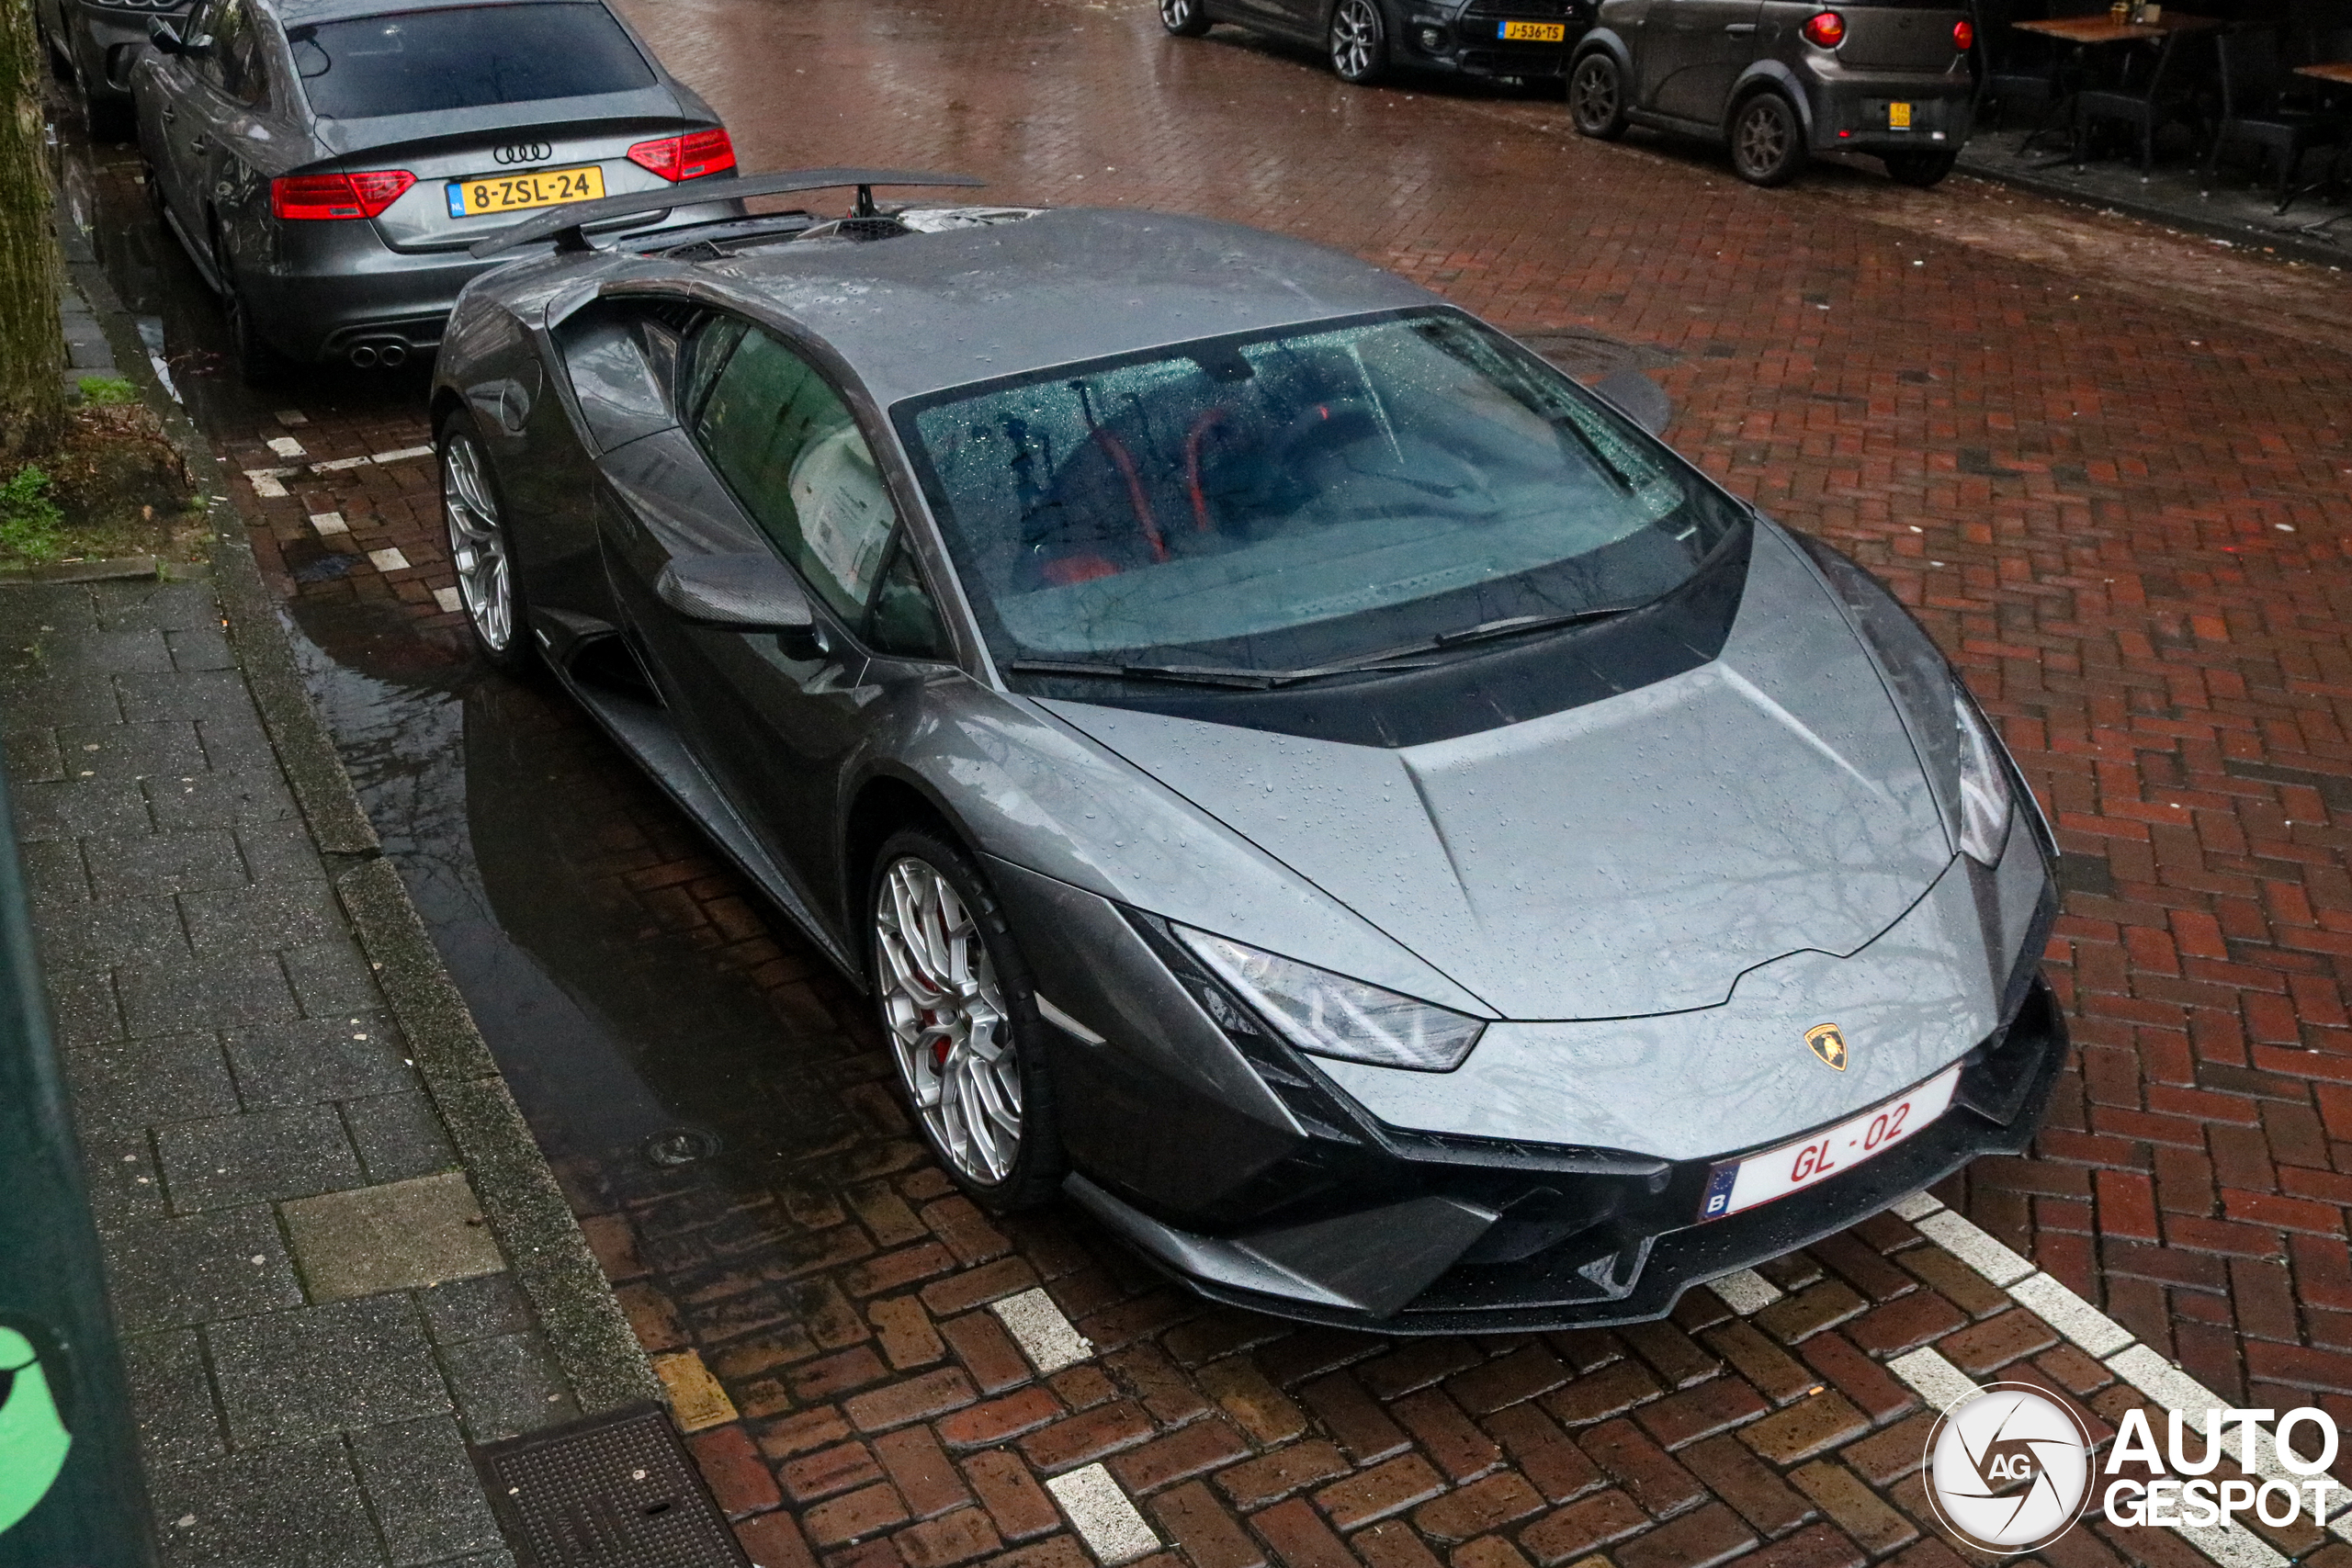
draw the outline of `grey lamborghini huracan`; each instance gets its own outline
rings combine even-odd
[[[846,216],[793,212],[588,243],[643,197],[550,209],[482,246],[554,244],[467,288],[440,352],[432,402],[459,592],[483,656],[508,667],[541,661],[874,1002],[917,1120],[954,1179],[999,1211],[1064,1196],[1206,1295],[1291,1315],[1401,1333],[1545,1326],[1659,1316],[1685,1290],[1855,1223],[1986,1152],[2026,1145],[2066,1047],[2040,959],[2056,908],[2051,833],[2005,750],[1939,651],[1885,589],[1840,554],[1778,526],[1658,442],[1662,393],[1619,378],[1590,392],[1471,315],[1360,260],[1241,228],[1143,211],[875,204],[873,186],[976,183],[891,171],[825,170],[741,181],[737,196],[856,186]]]

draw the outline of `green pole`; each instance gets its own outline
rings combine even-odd
[[[6,792],[5,766],[0,766],[0,1568],[152,1568],[155,1557],[130,1409],[69,1109],[51,1038]]]

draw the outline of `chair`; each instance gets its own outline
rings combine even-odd
[[[2182,33],[2168,33],[2156,47],[2154,61],[2143,89],[2134,90],[2129,85],[2133,65],[2145,51],[2133,50],[2116,87],[2086,87],[2076,95],[2074,114],[2075,167],[2081,166],[2093,130],[2103,123],[2121,124],[2132,130],[2137,144],[2139,167],[2143,177],[2152,171],[2155,139],[2159,130],[2177,118],[2185,99],[2174,87],[2178,74],[2176,66]]]
[[[2221,118],[2205,161],[2204,180],[2209,190],[2223,152],[2250,146],[2266,157],[2274,153],[2278,157],[2278,212],[2283,213],[2292,199],[2293,181],[2305,154],[2312,148],[2342,146],[2345,128],[2342,118],[2326,111],[2290,108],[2281,100],[2290,78],[2279,61],[2275,33],[2263,29],[2222,36],[2217,41],[2220,57]]]
[[[2059,76],[2064,58],[2052,40],[2014,29],[2015,21],[2042,19],[2050,14],[2047,0],[1978,0],[1973,7],[1978,73],[1974,118],[1982,124],[1988,105],[1995,110],[1989,130],[2007,130],[2011,107],[2018,106],[2030,111],[2029,124],[2039,130],[2060,92]]]

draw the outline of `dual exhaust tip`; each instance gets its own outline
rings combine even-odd
[[[348,350],[348,361],[356,368],[379,367],[388,369],[401,367],[409,357],[409,348],[404,340],[398,338],[362,340]]]

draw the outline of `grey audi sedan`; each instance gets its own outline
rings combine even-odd
[[[705,103],[671,76],[601,0],[201,0],[182,27],[161,21],[130,78],[150,189],[165,221],[221,300],[246,377],[263,382],[295,362],[389,367],[433,350],[458,291],[486,266],[468,248],[521,215],[557,203],[651,190],[677,199],[633,219],[640,226],[737,210],[722,198],[735,162],[729,135]]]
[[[1623,383],[1589,391],[1478,319],[1373,265],[1283,237],[1145,211],[876,206],[865,191],[847,215],[749,219],[582,247],[628,199],[549,212],[515,236],[555,250],[475,281],[458,303],[431,395],[461,601],[485,659],[546,667],[870,1000],[913,1115],[953,1179],[992,1210],[1067,1200],[1205,1295],[1283,1314],[1406,1334],[1655,1318],[1688,1289],[1844,1227],[2036,1129],[2066,1042],[2040,961],[2055,910],[2051,833],[2002,744],[1945,660],[1886,589],[1846,558],[1768,519],[1657,441]],[[742,181],[751,195],[932,177],[839,170]]]

